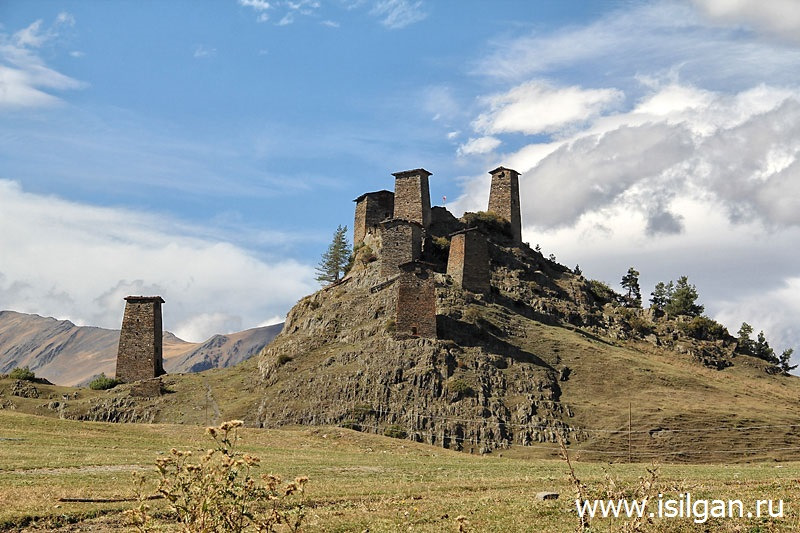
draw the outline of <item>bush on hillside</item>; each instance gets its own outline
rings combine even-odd
[[[93,379],[89,384],[89,388],[93,390],[107,390],[113,388],[122,382],[113,378],[109,378],[103,373]]]
[[[36,377],[34,372],[30,370],[28,366],[23,367],[16,367],[9,373],[8,377],[12,379],[24,380],[29,381],[35,381]]]

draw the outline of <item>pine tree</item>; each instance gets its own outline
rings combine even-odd
[[[737,334],[738,348],[739,351],[746,354],[752,354],[754,345],[751,337],[753,330],[752,326],[745,322],[743,322]]]
[[[323,284],[338,282],[346,272],[347,267],[350,261],[351,250],[346,238],[347,227],[339,225],[334,233],[332,241],[327,250],[323,255],[316,269],[317,275],[316,280]]]
[[[626,306],[631,307],[641,307],[642,300],[641,299],[641,292],[639,284],[639,272],[632,267],[630,267],[626,275],[621,279],[621,286],[625,289],[627,289],[627,293],[624,297],[626,302]]]
[[[582,272],[578,264],[577,263],[573,271],[575,275],[580,276],[582,276]]]
[[[760,331],[754,344],[753,349],[753,356],[768,362],[778,365],[780,361],[767,341],[764,332]]]
[[[795,369],[799,365],[790,365],[791,357],[793,353],[793,347],[788,349],[784,350],[779,358],[779,365],[783,373],[788,375],[791,370]]]
[[[654,290],[651,294],[651,307],[656,310],[663,311],[665,307],[670,300],[674,289],[673,283],[671,280],[667,285],[663,282],[658,282],[654,288]]]
[[[695,286],[688,283],[688,276],[681,276],[676,283],[667,303],[664,307],[664,311],[668,314],[673,316],[684,315],[696,317],[701,315],[704,310],[704,306],[695,303],[699,295]]]

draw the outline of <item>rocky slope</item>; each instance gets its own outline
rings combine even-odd
[[[55,383],[66,385],[76,385],[87,382],[93,376],[103,372],[108,376],[114,376],[119,335],[119,331],[94,327],[78,326],[68,321],[9,311],[0,311],[0,373],[6,373],[15,367],[27,366],[39,376]],[[168,332],[164,333],[164,365],[167,372],[191,372],[234,365],[257,353],[277,335],[283,325],[275,325],[224,335],[217,335],[202,343],[189,343]]]

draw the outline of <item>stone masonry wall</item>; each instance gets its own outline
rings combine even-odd
[[[353,228],[354,233],[353,244],[355,246],[362,242],[370,229],[376,227],[383,221],[392,217],[394,208],[394,193],[385,190],[362,194],[356,199],[355,216]]]
[[[448,259],[447,272],[453,279],[456,285],[466,290],[478,293],[488,293],[490,288],[490,266],[487,241],[484,235],[474,228],[453,234],[451,240]]]
[[[420,259],[422,242],[422,227],[418,223],[396,218],[381,223],[381,234],[382,246],[380,254],[381,265],[380,272],[382,276],[391,276],[399,274],[399,265]]]
[[[519,186],[518,179],[519,173],[513,170],[503,167],[500,167],[490,172],[492,176],[488,210],[508,220],[511,224],[512,236],[515,244],[521,244],[521,226],[520,207]]]
[[[424,169],[417,169],[395,173],[395,189],[393,218],[402,219],[417,222],[425,229],[429,228],[431,217],[431,208],[428,177],[432,174]]]
[[[155,378],[165,373],[163,366],[162,321],[161,304],[165,302],[161,297],[127,296],[117,357],[116,374],[116,379],[126,382],[131,382]]]
[[[436,315],[436,296],[433,272],[426,267],[424,263],[414,262],[405,264],[400,267],[402,272],[396,283],[397,289],[397,303],[396,336],[401,338],[406,336],[433,338],[437,338]]]

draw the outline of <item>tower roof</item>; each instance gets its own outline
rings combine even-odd
[[[432,175],[432,173],[428,171],[423,168],[417,168],[419,169],[407,170],[398,172],[391,174],[397,178],[401,178],[414,176],[421,175],[428,177]]]
[[[500,166],[495,169],[489,172],[489,173],[493,175],[501,171],[509,171],[519,175],[519,171],[518,173],[517,171],[503,166]]]
[[[364,193],[352,201],[359,202],[365,198],[369,196],[373,196],[394,195],[392,191],[384,190],[377,191]]]
[[[161,296],[128,296],[123,299],[130,302],[155,302],[166,303]]]

